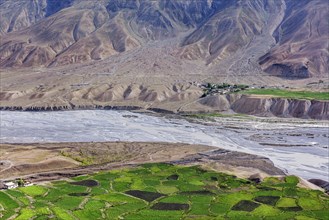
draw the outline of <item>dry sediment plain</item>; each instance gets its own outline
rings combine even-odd
[[[215,147],[210,147],[198,145],[178,144],[155,143],[121,142],[116,142],[92,143],[57,143],[49,144],[45,143],[41,144],[1,144],[0,157],[2,164],[0,172],[0,179],[15,178],[25,176],[31,176],[38,180],[38,178],[47,180],[72,176],[94,172],[98,170],[104,170],[112,168],[110,167],[133,166],[139,164],[150,162],[162,162],[178,160],[190,155],[196,154],[203,151],[213,150]],[[37,176],[43,173],[43,175]]]
[[[263,157],[236,152],[232,152],[218,148],[200,145],[158,143],[123,142],[106,142],[102,143],[68,143],[36,144],[2,144],[0,154],[1,167],[0,176],[3,179],[9,179],[24,178],[34,182],[47,181],[77,176],[77,175],[88,174],[99,171],[123,167],[134,167],[138,165],[146,163],[169,162],[177,164],[201,165],[234,174],[241,177],[247,178],[252,175],[256,174],[263,178],[270,175],[284,175],[284,172],[274,166],[272,162],[268,159]]]

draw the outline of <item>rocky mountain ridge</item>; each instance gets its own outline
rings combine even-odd
[[[0,67],[4,69],[34,67],[45,67],[49,68],[63,66],[69,68],[72,64],[92,62],[109,59],[115,55],[124,61],[131,50],[137,48],[148,48],[150,44],[158,46],[160,54],[162,50],[170,51],[171,56],[184,63],[191,61],[199,63],[206,73],[202,74],[251,75],[263,73],[282,77],[295,78],[324,77],[328,74],[328,5],[326,0],[301,1],[287,0],[235,0],[231,1],[221,0],[188,0],[184,1],[172,0],[105,0],[99,1],[77,0],[0,0],[0,34],[1,38],[0,47]],[[170,47],[162,41],[171,41]],[[151,53],[159,53],[156,49]]]

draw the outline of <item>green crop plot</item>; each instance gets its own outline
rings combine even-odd
[[[40,196],[46,193],[47,191],[47,189],[43,187],[34,185],[35,186],[31,186],[20,188],[21,191],[27,195],[34,197],[36,196]]]
[[[329,93],[327,92],[322,92],[302,91],[295,91],[279,89],[252,89],[248,90],[245,90],[240,93],[246,94],[265,95],[277,97],[289,98],[296,99],[318,100],[329,100]]]
[[[35,220],[50,219],[87,219],[123,219],[140,220],[155,219],[159,220],[216,219],[292,219],[298,220],[317,219],[328,220],[329,197],[322,192],[297,187],[299,180],[295,177],[277,178],[271,177],[258,184],[226,174],[204,170],[196,166],[176,166],[168,164],[147,164],[136,168],[116,170],[77,177],[67,181],[57,181],[45,186],[32,186],[10,190],[0,191],[0,219],[31,219]]]

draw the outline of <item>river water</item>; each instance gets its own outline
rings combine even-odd
[[[303,121],[291,123],[287,120],[279,122],[228,118],[219,118],[211,122],[192,122],[182,119],[172,119],[123,111],[83,110],[79,111],[43,112],[20,112],[0,111],[0,143],[26,143],[49,142],[91,142],[120,141],[163,142],[178,142],[216,146],[221,148],[264,156],[270,158],[276,166],[282,169],[288,174],[297,175],[307,179],[312,178],[317,178],[329,181],[329,162],[328,139],[329,127],[328,123],[312,121]]]

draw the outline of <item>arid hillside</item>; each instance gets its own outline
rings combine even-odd
[[[120,63],[136,66],[141,63],[139,59],[131,59],[131,51],[144,59],[144,66],[134,72],[139,72],[156,67],[168,68],[172,66],[172,72],[180,71],[185,74],[193,70],[198,74],[208,75],[261,76],[268,74],[276,76],[293,78],[325,77],[328,73],[328,2],[324,0],[303,1],[287,0],[234,0],[230,1],[210,0],[188,0],[184,1],[170,0],[103,0],[99,1],[81,0],[0,0],[0,67],[9,71],[13,68],[32,67],[51,68],[61,66],[71,69],[72,64],[91,63],[101,60],[107,60],[119,55]],[[147,63],[150,57],[159,56],[160,61]],[[116,64],[111,64],[110,68],[117,68]],[[169,58],[161,61],[163,56]],[[171,64],[178,61],[179,65]],[[186,70],[181,70],[182,65]]]
[[[329,91],[328,66],[328,4],[326,0],[196,0],[100,0],[96,1],[84,0],[0,0],[0,108],[10,110],[43,110],[112,108],[125,109],[133,108],[172,112],[234,111],[249,114],[326,119],[328,115],[327,101],[320,102],[261,99],[253,102],[256,109],[243,107],[252,99],[229,98],[213,96],[203,98],[204,92],[200,85],[207,83],[216,83],[245,84],[251,87],[274,87],[283,89]]]
[[[265,55],[260,59],[260,63],[265,71],[274,74],[278,74],[284,77],[306,77],[304,78],[326,74],[328,77],[328,49],[329,43],[328,39],[329,33],[329,6],[328,2],[322,1],[311,1],[303,0],[299,1],[289,0],[286,3],[286,13],[282,23],[277,28],[274,33],[274,36],[277,44]]]

